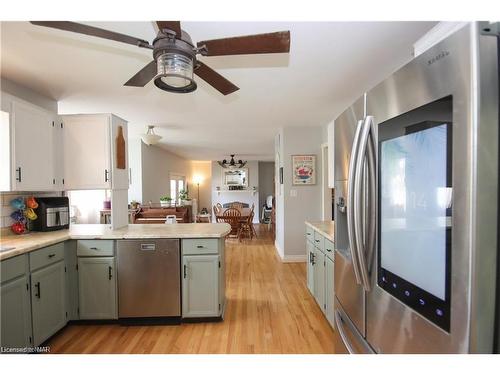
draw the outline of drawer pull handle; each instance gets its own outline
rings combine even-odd
[[[48,258],[52,258],[56,255],[54,254],[50,254],[49,253]]]
[[[96,247],[90,247],[90,250],[98,250],[98,248]]]
[[[332,250],[327,248],[326,250],[329,252],[333,251]]]
[[[35,296],[39,298],[39,299],[41,298],[40,287],[40,282],[37,282],[35,285],[35,286],[37,290],[35,294]]]
[[[321,241],[317,239],[315,241],[319,243]]]
[[[197,245],[197,248],[202,249],[200,248],[204,248],[204,246],[202,245]]]

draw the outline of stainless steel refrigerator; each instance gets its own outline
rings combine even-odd
[[[493,26],[485,23],[471,23],[416,58],[364,95],[335,120],[335,188],[336,192],[335,223],[335,293],[336,351],[350,353],[488,353],[498,351],[498,287],[497,283],[498,249],[498,185],[499,163],[498,153],[499,133],[498,35]]]

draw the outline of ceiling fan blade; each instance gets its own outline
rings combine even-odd
[[[216,89],[224,95],[227,95],[240,89],[232,83],[221,75],[200,61],[197,61],[197,66],[194,71],[194,73]]]
[[[167,29],[171,30],[175,32],[177,37],[180,38],[181,36],[181,30],[180,21],[156,21],[157,26],[160,30]]]
[[[154,60],[149,63],[142,69],[124,84],[124,86],[144,87],[157,73],[157,65]]]
[[[202,55],[211,56],[231,55],[252,54],[277,53],[287,53],[290,49],[290,31],[281,31],[283,32],[278,32],[235,37],[201,41],[197,43],[198,48],[205,46],[206,48],[206,53],[201,50]]]
[[[30,21],[30,23],[34,25],[58,29],[107,39],[134,45],[141,47],[152,48],[149,43],[150,42],[123,34],[75,22],[63,21]]]

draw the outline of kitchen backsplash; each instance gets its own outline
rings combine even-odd
[[[61,196],[61,192],[0,192],[0,228],[5,228],[10,226],[14,221],[10,216],[14,209],[10,205],[10,201],[15,198],[20,197],[26,198],[31,196],[40,197],[48,197]]]

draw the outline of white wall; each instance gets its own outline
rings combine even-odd
[[[143,196],[142,187],[142,143],[141,138],[129,137],[128,142],[128,156],[130,172],[130,183],[128,193],[128,200],[130,203],[133,199],[138,202],[142,202],[142,194]]]
[[[215,160],[212,163],[212,206],[218,203],[222,204],[237,201],[247,203],[251,206],[253,203],[255,206],[255,210],[254,223],[258,223],[260,217],[259,196],[258,192],[259,188],[259,161],[248,161],[245,168],[248,168],[249,173],[248,182],[250,191],[238,192],[229,192],[225,191],[220,193],[215,190],[218,185],[223,190],[222,181],[222,169]],[[250,190],[255,186],[258,191],[254,193]]]
[[[153,203],[158,203],[161,196],[170,195],[170,174],[173,173],[183,175],[188,179],[191,172],[191,162],[166,150],[157,146],[148,146],[141,142],[142,170],[142,203],[147,204],[150,200]]]
[[[308,220],[313,221],[321,219],[322,206],[321,187],[322,176],[321,171],[321,145],[326,138],[322,127],[290,127],[281,129],[279,134],[280,144],[276,146],[281,158],[280,163],[284,169],[283,178],[282,193],[277,200],[276,224],[277,229],[276,244],[278,251],[284,261],[306,261],[305,241],[304,239],[305,227],[304,221]],[[292,165],[291,156],[300,154],[316,154],[316,184],[311,186],[292,186]]]
[[[259,208],[262,208],[266,201],[267,196],[275,194],[274,190],[275,188],[274,184],[275,168],[275,162],[265,162],[259,161],[258,165],[259,171]]]

